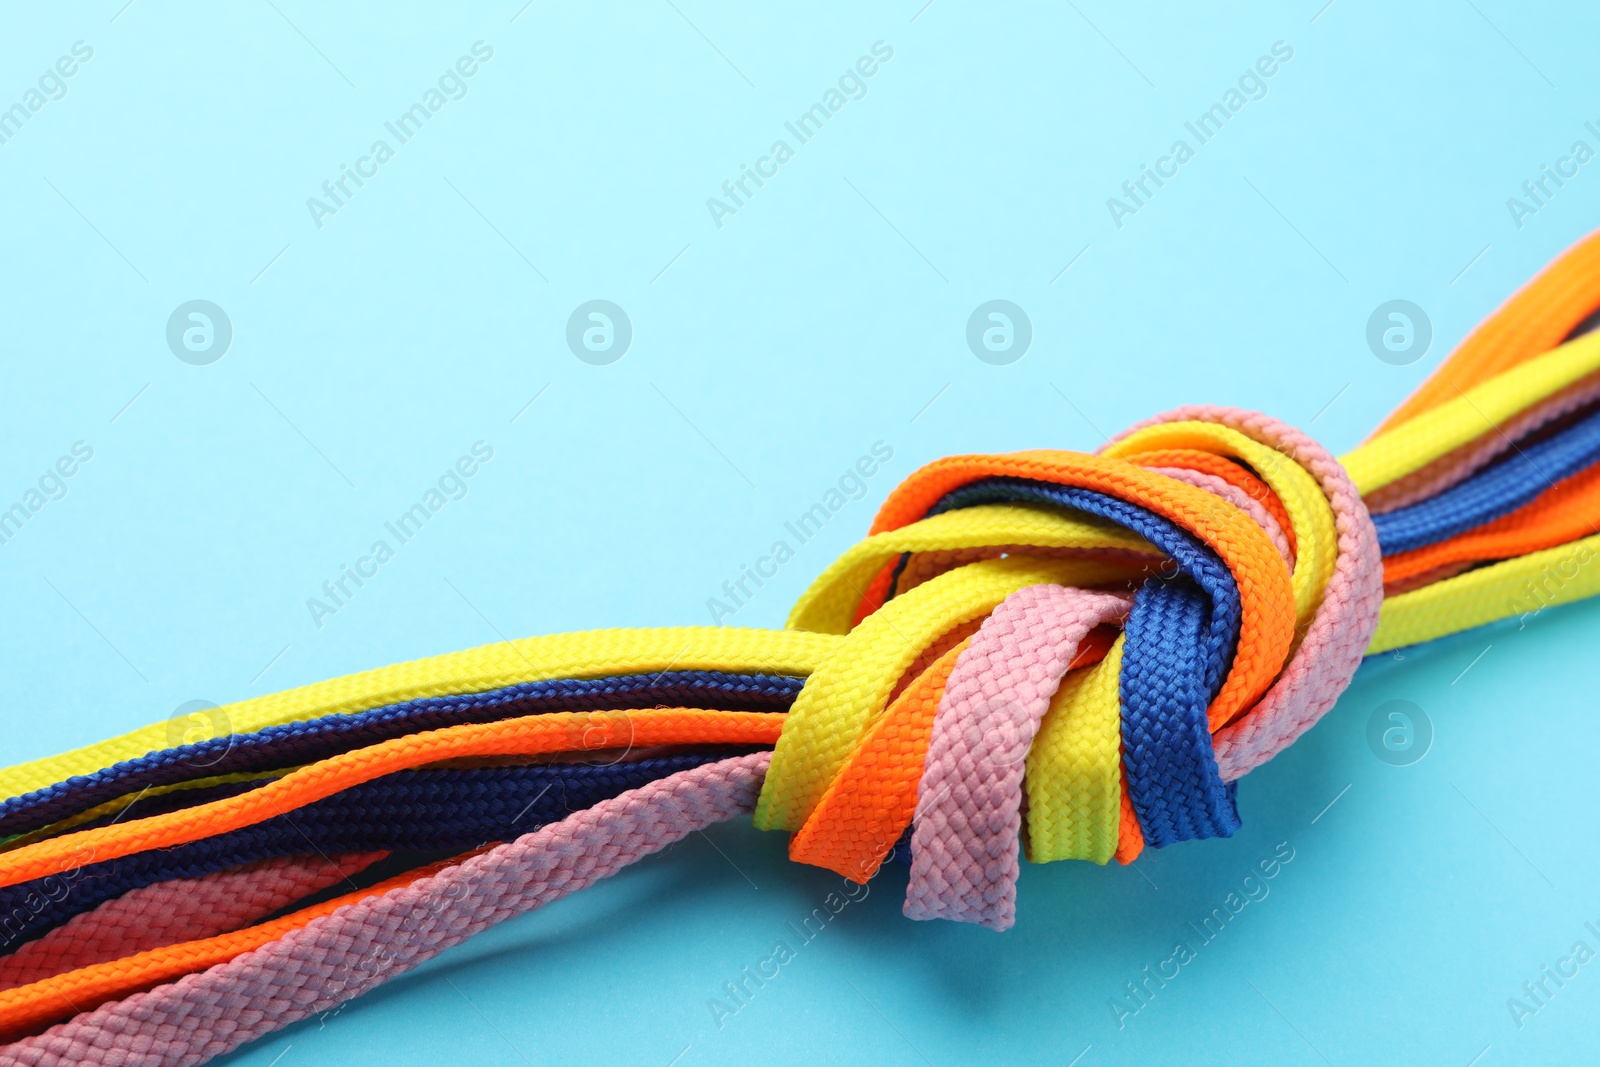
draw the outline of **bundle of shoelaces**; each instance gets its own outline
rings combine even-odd
[[[226,706],[178,745],[164,723],[0,774],[0,1064],[197,1064],[345,1002],[494,924],[558,899],[716,822],[751,813],[758,828],[788,831],[790,857],[865,882],[891,857],[910,864],[905,914],[1007,927],[1014,922],[1019,859],[1131,862],[1143,850],[1237,831],[1236,780],[1288,746],[1332,706],[1365,657],[1600,592],[1600,374],[1600,234],[1571,249],[1477,329],[1366,443],[1337,460],[1303,432],[1262,415],[1221,407],[1185,407],[1131,429],[1092,454],[1048,450],[945,458],[919,469],[886,498],[867,537],[822,572],[779,631],[709,627],[593,631],[525,639],[393,666]]]

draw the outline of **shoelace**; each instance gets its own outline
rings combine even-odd
[[[801,688],[802,679],[708,671],[671,671],[658,674],[532,682],[462,696],[420,698],[352,714],[335,714],[192,743],[129,760],[0,803],[0,834],[19,835],[90,812],[123,811],[113,803],[120,797],[147,796],[164,787],[194,782],[197,770],[218,778],[313,762],[358,747],[420,731],[549,711],[621,710],[669,705],[692,705],[730,710],[785,711]]]
[[[358,994],[490,924],[569,892],[704,825],[749,810],[761,827],[791,831],[790,855],[863,881],[910,839],[907,915],[1011,925],[1019,859],[1131,860],[1144,847],[1233,833],[1239,824],[1232,783],[1291,743],[1331,707],[1364,656],[1600,592],[1600,414],[1600,337],[1585,332],[1600,301],[1600,237],[1570,250],[1477,330],[1367,443],[1337,461],[1305,434],[1261,415],[1218,407],[1181,408],[1124,433],[1094,455],[1047,451],[943,459],[918,470],[886,500],[867,538],[828,568],[799,601],[784,632],[702,628],[601,631],[528,639],[374,671],[226,707],[234,733],[172,749],[162,725],[0,773],[0,897],[32,917],[0,969],[1,1064],[196,1064]],[[319,827],[357,870],[390,844],[505,842],[272,918],[271,913],[340,878],[291,853],[240,850],[290,812]],[[503,819],[506,803],[558,778],[593,805],[528,834]],[[85,871],[144,870],[86,911],[49,908]],[[547,758],[559,753],[580,762],[539,767],[429,768],[441,761]],[[211,899],[222,889],[244,903],[212,921],[188,916],[187,898]],[[677,755],[609,762],[613,755],[655,745],[684,746]],[[383,812],[399,802],[420,836],[395,835]],[[147,915],[164,917],[149,937],[117,936]],[[718,758],[728,745],[773,746],[772,753]],[[477,788],[477,809],[444,781]]]
[[[347,881],[390,854],[381,852],[293,855],[250,863],[212,875],[195,878],[175,878],[125,892],[112,901],[85,911],[0,959],[0,989],[11,989],[98,963],[115,960],[152,949],[202,939],[245,928],[320,891]]]
[[[507,840],[666,775],[727,757],[727,751],[690,753],[601,765],[565,764],[390,774],[246,827],[168,848],[149,849],[121,858],[89,863],[77,868],[71,892],[55,900],[39,878],[0,889],[0,913],[14,917],[0,936],[0,952],[10,950],[105,901],[117,899],[129,891],[176,879],[190,880],[264,859],[382,850],[463,851],[487,841]],[[251,785],[228,787],[223,794],[241,795]],[[27,907],[28,899],[45,901],[42,907]]]

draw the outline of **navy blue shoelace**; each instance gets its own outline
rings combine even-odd
[[[1372,516],[1384,557],[1433,544],[1492,521],[1519,508],[1564,479],[1578,473],[1600,459],[1600,410],[1596,410],[1553,434],[1526,445],[1519,444],[1498,461],[1455,486],[1417,504]]]
[[[656,674],[530,682],[479,693],[417,699],[353,714],[337,714],[184,745],[128,760],[88,775],[76,777],[0,803],[0,837],[26,833],[108,802],[146,789],[206,777],[267,770],[314,762],[340,753],[420,731],[546,712],[650,708],[658,706],[685,706],[744,711],[787,711],[804,679],[778,676],[707,671],[676,671]]]
[[[175,878],[192,878],[262,859],[282,856],[383,850],[464,851],[488,842],[510,840],[648,782],[745,751],[722,746],[694,752],[600,765],[563,763],[463,770],[406,771],[388,775],[255,825],[177,846],[90,864],[75,871],[0,888],[0,955],[40,936],[74,916],[136,888]],[[239,793],[259,782],[196,790],[195,801]],[[148,815],[172,802],[164,797],[161,803],[135,813]]]

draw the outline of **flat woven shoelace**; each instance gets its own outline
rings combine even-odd
[[[708,627],[665,627],[584,631],[520,639],[389,666],[225,705],[210,723],[195,723],[197,730],[225,722],[229,728],[212,733],[237,739],[269,727],[334,715],[357,713],[431,697],[462,699],[527,683],[566,679],[602,679],[676,671],[707,671],[805,678],[840,644],[837,636],[798,630],[763,630]],[[170,723],[162,721],[77,750],[0,770],[0,793],[13,798],[121,763],[171,750]]]
[[[84,865],[71,872],[71,891],[54,900],[39,878],[0,889],[0,913],[15,917],[0,933],[0,952],[8,951],[78,914],[133,890],[172,879],[191,879],[255,861],[310,852],[321,854],[399,849],[420,851],[457,850],[509,839],[661,777],[726,757],[726,753],[704,752],[622,762],[606,766],[569,764],[465,770],[401,772],[359,785],[247,827],[171,847]],[[29,898],[45,901],[42,907],[26,907]]]
[[[1384,555],[1392,555],[1427,546],[1490,522],[1513,511],[1590,466],[1600,457],[1600,411],[1596,411],[1547,439],[1514,450],[1497,463],[1428,500],[1373,518]]]
[[[1239,633],[1240,606],[1237,587],[1219,557],[1196,538],[1153,513],[1099,493],[1020,479],[982,479],[944,496],[932,509],[935,514],[971,505],[1016,500],[1065,506],[1110,519],[1141,535],[1173,561],[1178,573],[1151,577],[1140,587],[1127,620],[1127,641],[1122,654],[1122,741],[1127,790],[1143,839],[1158,847],[1181,840],[1231,835],[1239,824],[1231,790],[1221,781],[1210,741],[1206,709],[1219,689]]]
[[[914,821],[912,870],[904,912],[914,919],[956,918],[1004,929],[1014,923],[1024,760],[1054,692],[1093,628],[1128,618],[1130,605],[1127,596],[1042,585],[1019,591],[991,614],[957,659],[933,723]]]
[[[0,855],[0,888],[81,870],[86,862],[104,862],[243,829],[387,775],[447,759],[501,756],[537,756],[549,753],[677,744],[758,745],[774,743],[783,726],[783,714],[652,708],[631,712],[553,713],[426,731],[344,753],[294,771],[251,791],[172,812],[47,839]]]
[[[804,679],[712,671],[671,671],[650,675],[628,675],[590,679],[558,679],[507,686],[485,692],[416,699],[352,714],[335,714],[187,744],[121,762],[103,770],[73,778],[0,803],[0,835],[22,834],[113,799],[192,779],[199,770],[211,777],[315,762],[349,750],[425,730],[492,721],[547,711],[620,710],[662,706],[690,706],[752,711],[787,711]]]
[[[1384,560],[1385,586],[1435,574],[1436,580],[1452,576],[1474,562],[1505,559],[1557,546],[1600,532],[1600,468],[1591,468],[1545,490],[1525,505],[1501,517],[1437,543],[1391,555]],[[1456,568],[1447,574],[1441,572],[1443,568]]]
[[[1409,473],[1368,493],[1364,498],[1371,515],[1377,516],[1433,497],[1477,472],[1515,447],[1517,443],[1558,421],[1600,400],[1600,373],[1592,373],[1522,411],[1497,427],[1497,433],[1476,438]]]
[[[342,854],[298,854],[257,862],[197,878],[177,878],[132,890],[83,913],[0,959],[0,989],[11,989],[75,970],[177,943],[202,939],[245,928],[322,890],[345,883],[390,854],[382,852]]]
[[[282,934],[256,946],[243,936],[244,952],[204,942],[175,946],[157,959],[143,954],[57,979],[46,997],[27,986],[0,994],[0,1029],[21,1032],[59,1013],[62,995],[87,1006],[130,992],[128,999],[87,1012],[68,1026],[0,1048],[0,1064],[37,1067],[119,1062],[196,1065],[288,1024],[311,1017],[412,968],[486,928],[578,890],[698,830],[751,810],[770,755],[760,753],[711,764],[657,781],[428,876],[350,901],[306,923],[285,922]],[[187,955],[214,962],[203,974],[144,993],[135,992],[157,973],[188,973]],[[164,1020],[160,1051],[129,1044],[151,1018]]]
[[[1332,707],[1364,656],[1600,593],[1600,332],[1600,236],[1568,252],[1472,334],[1370,440],[1338,461],[1304,433],[1260,414],[1204,405],[1168,412],[1115,437],[1096,456],[1054,451],[952,457],[923,466],[887,497],[867,538],[829,566],[797,602],[785,631],[694,628],[594,631],[515,641],[351,676],[219,709],[232,732],[172,747],[164,724],[0,773],[0,902],[13,952],[0,960],[0,1064],[195,1064],[356,995],[489,925],[563,894],[718,819],[750,811],[759,827],[791,831],[790,856],[863,881],[911,842],[906,913],[1007,927],[1017,921],[1019,858],[1130,862],[1144,848],[1233,833],[1240,823],[1233,782],[1289,745]],[[465,849],[505,841],[296,909],[302,899],[397,848]],[[238,902],[208,918],[191,911],[222,894]],[[308,839],[339,861],[319,868],[305,855]],[[519,837],[521,822],[557,820]]]
[[[1460,344],[1451,357],[1378,426],[1373,439],[1457,397],[1456,391],[1511,371],[1571,338],[1596,310],[1596,294],[1600,292],[1600,243],[1591,235],[1570,247],[1480,325]]]

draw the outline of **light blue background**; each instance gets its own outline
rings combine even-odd
[[[321,7],[296,0],[214,5],[108,1],[9,6],[0,15],[0,104],[10,105],[77,39],[95,56],[0,150],[1,498],[8,505],[79,438],[95,456],[0,552],[5,763],[62,750],[163,717],[194,698],[225,702],[360,669],[514,636],[590,627],[708,622],[706,601],[878,439],[896,458],[731,622],[775,627],[810,578],[865,530],[877,501],[918,464],[953,451],[1094,446],[1104,434],[1184,401],[1217,401],[1269,411],[1347,450],[1516,287],[1594,224],[1600,191],[1593,163],[1519,229],[1505,202],[1600,119],[1593,51],[1600,14],[1585,4],[1332,2],[1119,5],[1098,0],[1004,11],[958,1],[768,6],[684,0]],[[1024,872],[1018,926],[1007,934],[901,918],[904,871],[891,871],[719,1031],[706,1002],[838,885],[833,875],[787,863],[782,838],[732,824],[693,841],[576,897],[499,928],[337,1014],[269,1037],[233,1064],[618,1063],[1444,1064],[1589,1063],[1600,1009],[1600,962],[1588,966],[1519,1031],[1505,1002],[1600,920],[1594,828],[1593,606],[1582,604],[1369,664],[1323,724],[1241,786],[1241,834],[1150,855],[1132,869],[1063,864]],[[314,627],[306,602],[478,439],[496,458],[337,615]],[[1280,39],[1295,57],[1139,214],[1114,227],[1104,203]],[[480,38],[495,58],[321,230],[304,204]],[[704,203],[880,39],[895,56],[738,214],[715,227]],[[1296,857],[1214,944],[1120,1031],[1107,1004],[1283,840]],[[1436,331],[1427,357],[1405,368],[1379,362],[1363,341],[1368,313],[1393,297],[1421,304]],[[980,363],[963,342],[968,313],[990,298],[1015,300],[1032,317],[1033,348],[1009,367]],[[1380,763],[1364,742],[1368,716],[1389,699],[1413,700],[1435,724],[1432,752],[1409,768]],[[627,309],[633,347],[610,367],[580,363],[563,341],[568,313],[594,297]],[[180,363],[163,340],[172,309],[200,297],[226,308],[236,336],[212,366]]]

